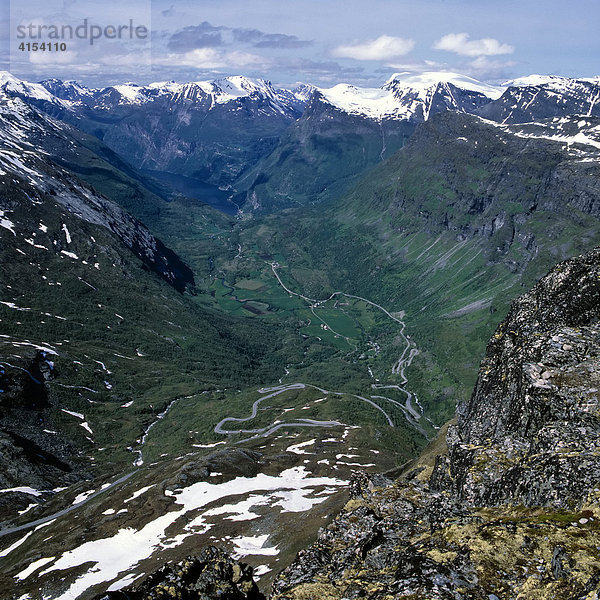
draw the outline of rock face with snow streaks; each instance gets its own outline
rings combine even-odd
[[[58,164],[59,159],[41,148],[59,147],[57,154],[61,154],[62,146],[75,145],[71,140],[72,131],[70,127],[46,116],[19,99],[0,94],[0,122],[2,129],[0,136],[0,187],[2,194],[0,201],[0,226],[12,232],[16,238],[23,233],[16,231],[9,215],[29,203],[41,203],[56,204],[57,209],[88,223],[104,227],[112,233],[148,267],[166,280],[180,292],[194,285],[193,273],[177,255],[151,234],[143,224],[126,212],[114,202],[103,196]],[[69,237],[65,234],[67,245],[71,244]]]
[[[585,116],[600,116],[600,78],[572,79],[563,77],[534,75],[507,82],[508,87],[501,97],[493,102],[486,105],[478,113],[483,117],[504,123],[523,123],[574,114]]]

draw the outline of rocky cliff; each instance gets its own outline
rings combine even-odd
[[[599,382],[600,252],[596,250],[586,255],[560,264],[536,285],[534,289],[517,300],[489,343],[472,398],[458,407],[458,425],[452,428],[447,439],[450,453],[448,474],[459,496],[474,505],[516,502],[526,505],[549,505],[563,508],[578,507],[600,482]]]
[[[458,419],[398,481],[386,486],[363,475],[356,476],[350,502],[332,524],[322,530],[316,543],[305,551],[274,581],[273,598],[280,600],[361,598],[468,599],[596,599],[600,590],[600,518],[599,385],[600,249],[559,264],[528,293],[517,300],[489,343],[472,398],[458,406]]]

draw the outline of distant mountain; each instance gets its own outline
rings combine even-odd
[[[19,96],[26,100],[33,101],[37,101],[51,103],[67,107],[67,104],[61,101],[60,97],[49,91],[41,83],[32,83],[23,81],[17,78],[10,73],[5,71],[0,71],[0,88],[4,94],[15,96]],[[67,84],[71,87],[76,87],[75,84]]]
[[[81,86],[75,82],[52,79],[45,80],[35,85],[44,88],[54,96],[72,103],[85,105],[91,108],[100,109],[113,108],[117,105],[139,105],[153,102],[160,98],[165,98],[174,103],[187,101],[200,104],[207,102],[209,111],[218,105],[249,97],[260,97],[270,100],[272,107],[277,107],[282,111],[289,110],[302,105],[302,100],[291,91],[274,88],[270,82],[260,79],[254,80],[241,76],[233,76],[213,81],[203,81],[184,83],[177,83],[173,81],[152,83],[145,86],[141,86],[131,82],[97,89]]]
[[[506,83],[507,88],[500,98],[482,108],[478,113],[481,117],[504,123],[520,123],[538,121],[549,118],[571,115],[594,116],[600,116],[600,78],[580,79],[572,79],[563,77],[534,75],[527,77],[519,78]]]
[[[472,114],[501,123],[533,123],[552,117],[600,115],[600,79],[571,79],[559,77],[532,76],[510,81],[502,86],[492,86],[453,72],[430,72],[417,75],[397,72],[381,88],[362,88],[342,83],[326,89],[303,84],[292,90],[275,88],[270,82],[235,76],[218,80],[183,83],[161,82],[143,85],[128,83],[97,89],[52,79],[35,84],[20,81],[9,74],[0,76],[0,88],[102,140],[106,146],[154,181],[157,188],[165,186],[175,193],[198,198],[232,214],[245,204],[245,213],[267,212],[300,205],[313,204],[340,197],[360,175],[397,151],[413,133],[416,125],[443,111]]]
[[[315,90],[301,118],[289,127],[274,150],[235,181],[234,186],[239,192],[236,202],[243,207],[244,212],[271,212],[286,208],[319,203],[338,197],[369,168],[387,158],[400,148],[414,131],[414,124],[404,119],[375,119],[355,111],[349,112],[331,103],[320,90]]]
[[[324,99],[341,110],[376,120],[395,119],[423,122],[437,112],[454,111],[475,114],[494,121],[512,123],[522,123],[575,114],[587,116],[596,116],[600,114],[600,77],[577,79],[563,77],[534,75],[508,81],[501,86],[492,86],[456,73],[433,72],[414,75],[403,73],[395,74],[380,88],[360,88],[344,84],[340,84],[328,89],[319,89]]]
[[[340,84],[328,89],[319,90],[325,101],[350,114],[358,115],[379,121],[389,119],[422,122],[438,112],[450,110],[473,113],[482,106],[500,97],[504,89],[482,83],[468,77],[454,73],[440,72],[432,72],[415,75],[401,73],[392,75],[381,88],[360,88],[344,84]]]
[[[326,89],[315,88],[301,118],[292,124],[272,153],[239,178],[233,186],[244,192],[238,202],[246,211],[265,212],[306,204],[314,204],[342,195],[360,175],[398,150],[412,134],[417,123],[425,121],[436,113],[446,111],[474,112],[502,94],[502,89],[480,83],[473,79],[452,73],[426,73],[419,77],[396,73],[380,88],[364,88],[343,84]]]
[[[0,78],[0,89],[22,98],[49,113],[95,136],[137,168],[153,172],[159,176],[175,175],[184,176],[216,186],[228,186],[247,168],[273,149],[283,131],[301,115],[308,91],[306,87],[300,88],[297,95],[292,91],[274,88],[270,82],[237,76],[214,81],[185,83],[163,82],[140,86],[130,83],[98,89],[90,89],[72,82],[64,82],[54,79],[35,84],[21,82],[7,73]]]

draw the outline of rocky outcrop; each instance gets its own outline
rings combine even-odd
[[[596,249],[585,256],[561,263],[536,285],[534,289],[517,300],[489,343],[472,398],[458,407],[458,424],[448,433],[450,476],[460,497],[475,505],[517,502],[526,505],[549,505],[566,508],[580,505],[600,482],[600,399],[598,393],[600,383],[600,250]]]
[[[458,406],[458,419],[397,482],[386,487],[360,474],[352,487],[352,498],[334,522],[320,532],[317,542],[302,553],[273,583],[274,600],[369,598],[375,600],[391,598],[472,600],[597,599],[600,592],[600,453],[599,386],[600,248],[585,255],[559,264],[528,293],[517,300],[489,343],[472,398]]]
[[[67,437],[57,432],[51,435],[44,434],[46,411],[51,405],[47,383],[55,378],[54,363],[45,351],[37,350],[22,358],[12,355],[10,364],[14,368],[8,369],[0,362],[0,490],[5,490],[0,496],[0,522],[14,516],[16,510],[24,509],[34,501],[44,500],[51,496],[54,488],[75,482],[85,476],[72,459],[77,450]]]
[[[260,593],[252,577],[252,567],[233,560],[224,552],[214,547],[207,547],[197,557],[189,557],[179,563],[165,566],[152,574],[142,583],[123,591],[109,592],[95,600],[157,600],[161,599],[198,600],[265,600],[264,595]]]

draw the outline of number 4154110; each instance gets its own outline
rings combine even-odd
[[[40,43],[36,42],[29,42],[25,43],[21,43],[17,48],[21,51],[36,52],[40,51],[55,52],[63,52],[67,50],[67,45],[63,42],[44,42]]]

